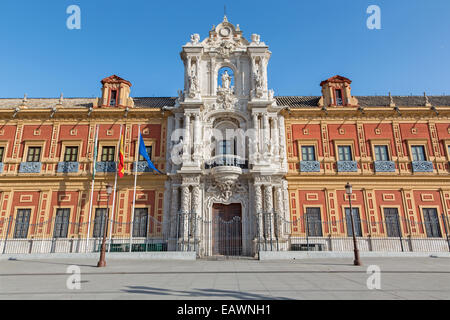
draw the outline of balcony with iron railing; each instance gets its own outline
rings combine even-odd
[[[419,172],[433,172],[433,165],[431,161],[412,161],[412,170],[414,173]]]
[[[226,154],[227,155],[218,155],[213,157],[205,162],[205,169],[212,169],[216,167],[230,166],[231,167],[238,167],[242,169],[248,169],[248,160],[238,156]]]

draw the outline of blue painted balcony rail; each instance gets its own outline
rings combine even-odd
[[[106,172],[104,173],[115,172],[116,170],[116,162],[97,162],[96,165],[96,172]]]
[[[320,172],[320,165],[319,161],[300,161],[300,171],[303,172]]]
[[[375,172],[395,172],[396,166],[395,168],[395,163],[392,161],[376,161],[375,160],[374,165]]]
[[[0,173],[4,172],[3,171],[4,164],[0,162]]]
[[[356,161],[337,161],[337,171],[340,172],[357,172],[357,165]]]
[[[77,173],[79,168],[79,163],[77,162],[60,162],[58,163],[57,172],[60,173]]]
[[[412,164],[412,168],[413,172],[433,172],[433,166],[432,162],[428,161],[413,161]]]
[[[147,161],[138,161],[137,164],[137,172],[153,172],[153,168],[152,170],[148,165]],[[135,164],[136,163],[133,163],[133,167]],[[134,173],[134,170],[133,171]]]
[[[42,163],[40,162],[23,162],[20,164],[19,173],[40,173],[42,165]]]
[[[205,162],[205,169],[211,169],[215,167],[222,166],[234,166],[239,167],[242,169],[248,169],[248,161],[238,156],[232,155],[218,155]]]

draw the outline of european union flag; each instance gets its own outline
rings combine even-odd
[[[149,167],[154,170],[162,174],[154,165],[150,159],[149,155],[148,155],[144,141],[141,134],[139,133],[140,138],[140,142],[139,151],[140,155],[142,155],[147,162]]]

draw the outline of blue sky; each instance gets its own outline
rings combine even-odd
[[[353,95],[385,95],[390,91],[395,95],[422,95],[425,90],[430,95],[450,94],[450,0],[400,0],[390,1],[372,0],[258,1],[238,0],[216,1],[198,0],[194,1],[82,0],[1,0],[0,5],[0,97],[22,97],[25,92],[30,97],[58,97],[61,91],[65,97],[96,97],[100,95],[100,80],[114,73],[132,82],[132,96],[174,96],[183,85],[183,65],[179,55],[182,45],[189,41],[191,33],[199,33],[203,41],[212,26],[222,22],[224,4],[226,4],[229,21],[239,25],[248,40],[253,32],[260,34],[262,41],[269,45],[272,55],[269,65],[269,87],[274,89],[276,95],[320,95],[319,82],[336,74],[351,78]],[[66,8],[73,3],[81,7],[82,30],[68,30]],[[367,7],[374,4],[381,8],[381,30],[370,30],[366,27]]]

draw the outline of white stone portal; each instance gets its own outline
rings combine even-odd
[[[185,66],[184,90],[179,92],[179,97],[169,119],[167,168],[170,180],[167,185],[166,195],[170,198],[166,205],[172,225],[167,228],[173,243],[183,243],[181,250],[186,250],[186,245],[196,250],[199,256],[208,256],[214,252],[213,218],[212,209],[214,204],[241,203],[241,224],[242,255],[253,256],[260,250],[278,247],[287,242],[290,230],[281,230],[279,221],[289,218],[287,184],[283,177],[288,172],[285,152],[284,121],[273,97],[273,91],[268,89],[267,66],[271,53],[265,43],[260,40],[260,36],[253,34],[251,43],[246,40],[239,28],[231,24],[226,18],[209,32],[209,37],[201,41],[199,34],[193,35],[180,54]]]

